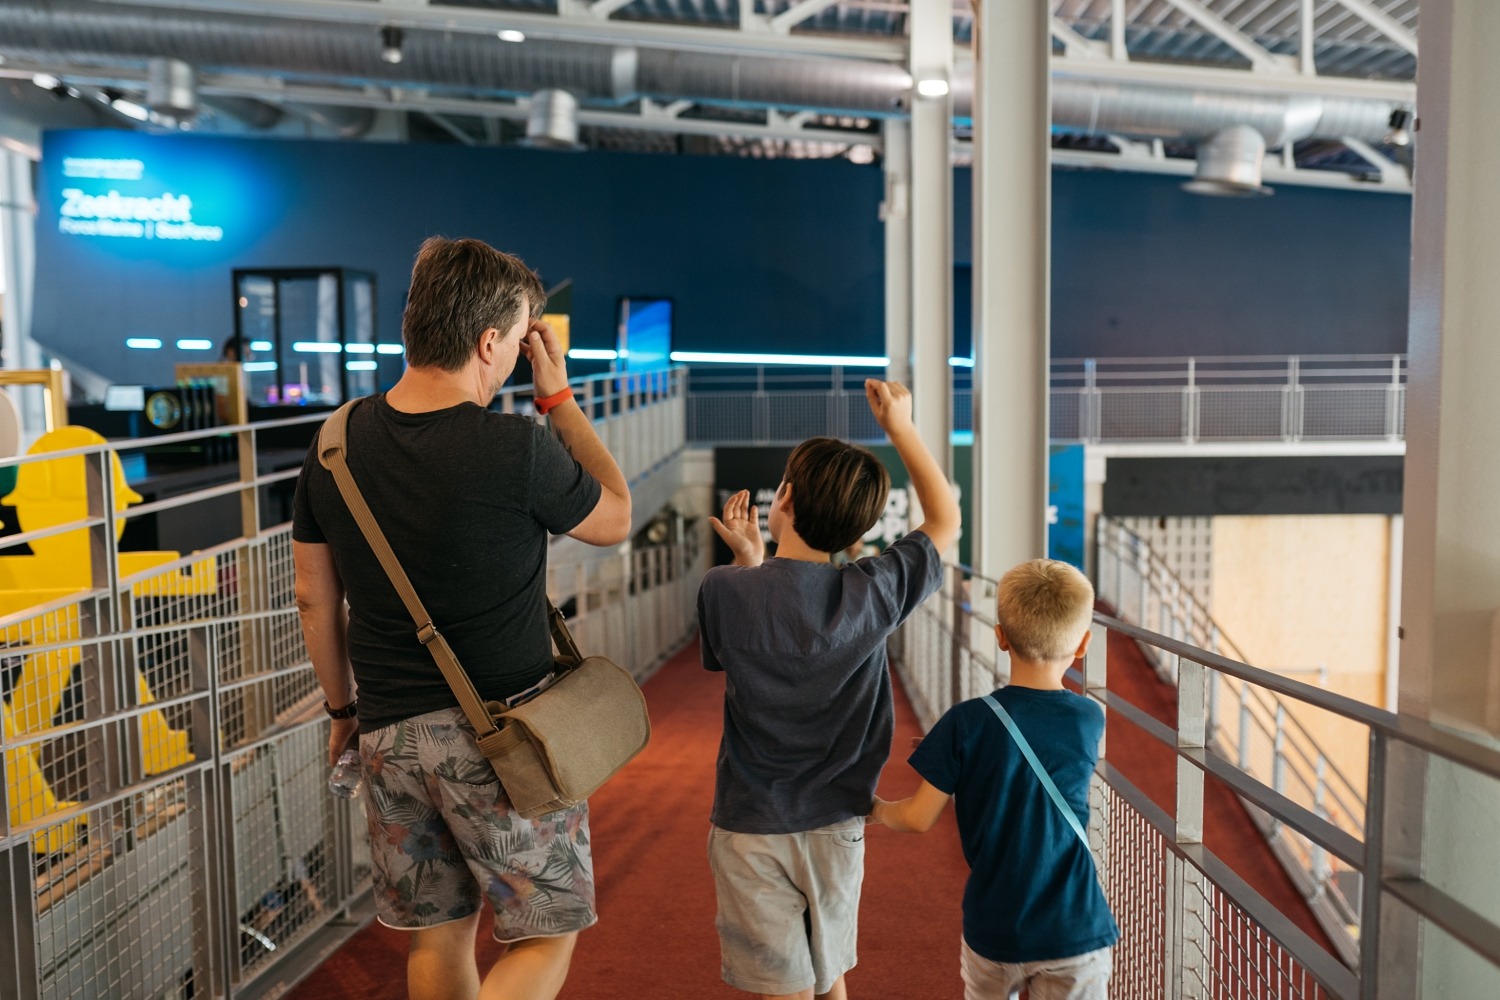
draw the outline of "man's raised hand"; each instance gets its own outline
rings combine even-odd
[[[534,385],[537,397],[551,396],[567,388],[568,382],[564,352],[560,340],[548,324],[539,319],[531,321],[520,343],[520,352],[532,365]]]

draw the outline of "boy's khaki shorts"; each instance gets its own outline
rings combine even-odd
[[[1031,1000],[1107,1000],[1107,989],[1112,970],[1112,949],[1107,947],[1068,958],[1022,963],[1000,963],[978,955],[963,940],[961,954],[961,973],[965,987],[964,1000],[1009,1000],[1025,987]]]
[[[715,880],[723,981],[751,993],[784,994],[811,988],[817,993],[826,993],[836,980],[856,964],[857,914],[863,875],[865,818],[857,817],[815,830],[789,834],[740,834],[712,827],[709,840],[709,861]]]

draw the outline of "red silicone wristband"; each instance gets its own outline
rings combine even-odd
[[[573,391],[571,387],[567,387],[562,390],[549,396],[536,398],[534,404],[537,413],[544,416],[553,409],[567,400],[573,398]]]

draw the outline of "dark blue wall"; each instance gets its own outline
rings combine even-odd
[[[1053,172],[1052,329],[1054,357],[1405,352],[1412,202],[1408,196],[1280,185],[1272,197],[1247,200],[1195,196],[1180,190],[1181,178],[1156,175],[1058,169]],[[970,171],[959,170],[955,185],[957,260],[970,262]],[[957,351],[967,355],[968,337],[959,331]]]
[[[111,132],[54,132],[45,139],[37,236],[36,334],[39,340],[119,381],[164,380],[173,360],[205,360],[170,347],[180,336],[222,340],[232,329],[230,269],[239,266],[340,266],[377,271],[380,282],[380,340],[395,341],[412,254],[427,234],[478,236],[524,257],[550,283],[573,278],[573,345],[613,346],[618,295],[674,298],[679,349],[869,355],[884,350],[880,169],[837,161],[781,161],[346,143],[233,140]],[[1405,350],[1410,200],[1400,196],[1280,186],[1273,198],[1237,202],[1185,194],[1177,177],[1061,170],[1053,174],[1053,353],[1057,356],[1389,352]],[[61,191],[70,186],[101,192],[192,194],[194,223],[223,227],[220,242],[133,240],[59,233]],[[63,176],[66,157],[139,158],[150,177],[137,183]],[[970,171],[959,170],[955,182],[955,243],[960,276],[970,263]],[[169,346],[155,353],[124,350],[130,336],[159,337]],[[961,323],[954,353],[969,354],[969,330]]]
[[[881,175],[878,168],[839,161],[758,160],[350,143],[257,141],[74,132],[46,136],[38,223],[35,325],[37,339],[121,382],[167,378],[172,360],[189,360],[170,346],[179,337],[223,338],[232,331],[230,269],[237,266],[342,266],[376,271],[380,282],[380,340],[395,342],[413,254],[424,236],[477,236],[523,257],[549,284],[572,277],[573,345],[613,347],[618,295],[672,297],[679,349],[739,351],[870,353],[883,341]],[[69,185],[127,193],[131,183],[64,178],[62,164],[68,156],[136,157],[159,178],[147,193],[194,193],[194,222],[224,225],[223,241],[190,245],[59,233],[61,190]],[[129,336],[158,337],[169,344],[164,351],[126,351]]]

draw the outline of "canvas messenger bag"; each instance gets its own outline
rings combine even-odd
[[[498,701],[483,701],[446,641],[423,606],[352,477],[346,461],[346,419],[358,400],[343,405],[329,417],[319,433],[319,461],[331,472],[348,507],[412,617],[419,641],[430,651],[474,729],[480,749],[491,762],[515,810],[530,819],[583,801],[645,747],[651,731],[644,697],[630,673],[604,656],[582,656],[560,611],[548,600],[550,629],[556,649],[557,680],[521,706],[509,707]]]

